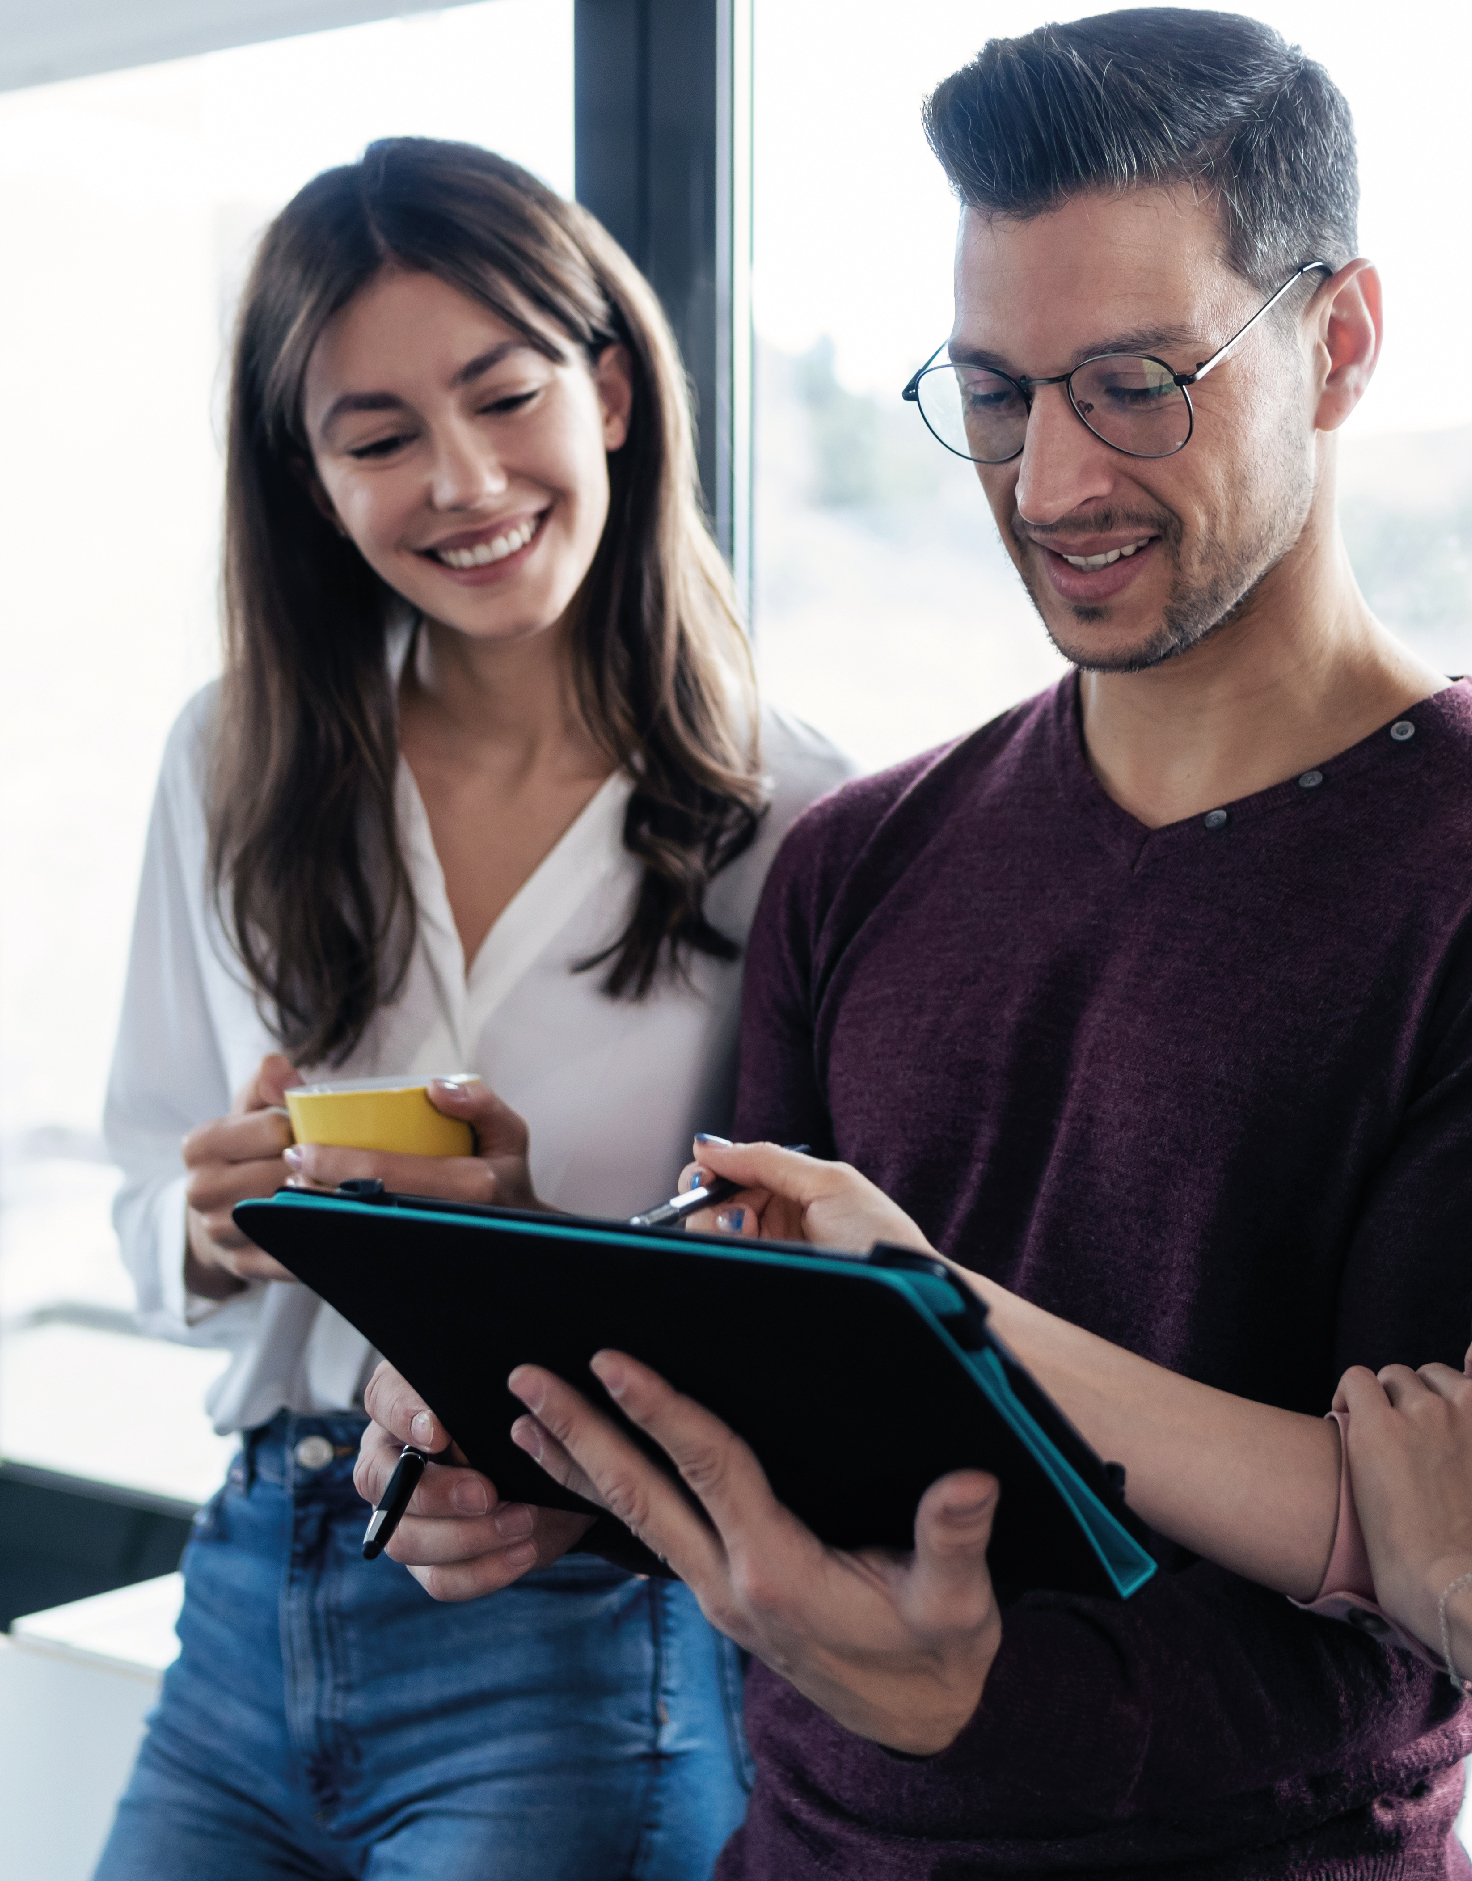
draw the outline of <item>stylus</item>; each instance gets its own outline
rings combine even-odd
[[[631,1217],[629,1226],[656,1227],[682,1222],[687,1216],[729,1199],[745,1186],[728,1178],[719,1178],[697,1186],[645,1212]],[[809,1145],[783,1145],[794,1153],[809,1154]]]
[[[380,1500],[373,1510],[363,1539],[362,1554],[365,1560],[375,1559],[387,1545],[406,1510],[430,1457],[427,1453],[411,1445],[405,1445]]]

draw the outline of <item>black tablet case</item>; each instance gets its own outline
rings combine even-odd
[[[626,1421],[587,1368],[600,1348],[627,1350],[715,1413],[751,1445],[779,1498],[831,1546],[912,1548],[915,1507],[926,1486],[947,1471],[975,1466],[995,1473],[1003,1486],[989,1559],[997,1586],[1007,1598],[1036,1587],[1122,1598],[1155,1572],[1143,1527],[1124,1505],[1123,1472],[1102,1462],[986,1327],[984,1306],[936,1261],[905,1250],[877,1249],[868,1257],[778,1242],[757,1242],[385,1195],[365,1201],[284,1189],[271,1199],[240,1203],[233,1217],[244,1232],[338,1310],[413,1383],[504,1498],[570,1509],[590,1506],[555,1483],[509,1439],[510,1424],[525,1410],[504,1384],[516,1363],[537,1362],[575,1384],[668,1469],[668,1458]]]

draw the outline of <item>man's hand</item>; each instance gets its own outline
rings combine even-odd
[[[695,1161],[682,1172],[678,1188],[688,1190],[704,1175],[724,1177],[742,1184],[741,1192],[715,1209],[691,1217],[688,1226],[705,1232],[724,1231],[753,1236],[798,1240],[864,1252],[880,1241],[933,1253],[920,1228],[898,1205],[849,1164],[823,1161],[770,1143],[734,1144],[707,1134],[694,1139]]]
[[[286,1089],[302,1082],[289,1060],[278,1053],[266,1057],[236,1098],[229,1116],[198,1127],[184,1137],[181,1148],[188,1175],[186,1191],[186,1286],[197,1296],[220,1299],[242,1290],[252,1279],[296,1283],[293,1274],[250,1242],[233,1223],[230,1212],[239,1200],[273,1195],[289,1176],[282,1154],[292,1142],[291,1125],[281,1109]]]
[[[1472,1567],[1472,1378],[1443,1364],[1428,1364],[1415,1371],[1400,1365],[1385,1366],[1376,1376],[1362,1366],[1347,1370],[1336,1393],[1333,1408],[1349,1412],[1347,1451],[1353,1489],[1380,1606],[1435,1650],[1440,1648],[1439,1604],[1442,1591]],[[1454,1613],[1464,1613],[1467,1602],[1458,1600]]]
[[[533,1190],[528,1165],[528,1131],[524,1120],[476,1078],[457,1081],[434,1079],[428,1085],[428,1097],[437,1109],[470,1125],[475,1137],[475,1154],[464,1157],[434,1157],[393,1154],[319,1145],[295,1145],[284,1153],[291,1186],[332,1190],[345,1180],[377,1177],[390,1190],[451,1200],[532,1209],[543,1208]]]
[[[453,1462],[429,1464],[385,1552],[405,1565],[434,1599],[462,1601],[501,1590],[534,1567],[550,1565],[576,1544],[592,1524],[592,1516],[500,1501],[493,1483],[469,1467],[437,1418],[401,1376],[384,1361],[375,1371],[365,1393],[365,1406],[373,1419],[362,1439],[353,1482],[367,1503],[377,1504],[406,1442],[433,1453],[450,1447]]]
[[[931,1485],[917,1509],[914,1555],[900,1557],[878,1549],[847,1553],[827,1548],[776,1500],[752,1451],[720,1421],[625,1354],[602,1352],[591,1369],[634,1424],[654,1438],[676,1464],[690,1497],[571,1386],[539,1367],[520,1366],[509,1384],[532,1414],[513,1425],[513,1439],[562,1484],[606,1506],[691,1587],[706,1617],[850,1731],[899,1751],[933,1755],[949,1745],[974,1713],[1001,1639],[1001,1624],[985,1559],[999,1489],[994,1478],[972,1471],[955,1473]]]

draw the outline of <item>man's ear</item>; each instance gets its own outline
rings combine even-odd
[[[1317,363],[1319,371],[1319,396],[1314,422],[1319,431],[1337,431],[1358,404],[1368,386],[1378,360],[1383,336],[1383,307],[1380,277],[1372,262],[1357,257],[1344,265],[1323,285],[1310,312],[1310,319],[1317,318]]]
[[[627,347],[612,341],[602,349],[593,367],[593,377],[602,407],[605,451],[616,452],[626,442],[629,430],[633,399],[632,364]]]
[[[292,473],[305,489],[318,511],[341,536],[348,537],[348,532],[342,523],[331,500],[322,484],[311,459],[301,454],[294,454],[290,460]]]

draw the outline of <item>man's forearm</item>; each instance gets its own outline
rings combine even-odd
[[[1308,1600],[1318,1593],[1329,1557],[1338,1513],[1340,1467],[1338,1431],[1330,1421],[1251,1402],[1178,1375],[1031,1305],[981,1277],[966,1276],[986,1302],[998,1336],[1035,1375],[1097,1451],[1126,1468],[1130,1506],[1152,1527],[1207,1559],[1297,1599]]]

